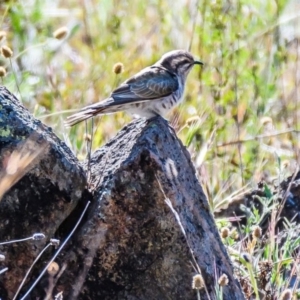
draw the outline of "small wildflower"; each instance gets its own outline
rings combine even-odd
[[[115,74],[119,74],[122,73],[124,69],[124,65],[120,62],[116,63],[113,67],[113,71]]]
[[[246,252],[245,252],[241,254],[242,258],[248,263],[251,263],[252,262],[252,258],[250,254]]]
[[[7,35],[5,31],[0,31],[0,41],[2,41],[6,36]]]
[[[252,234],[253,238],[259,239],[260,237],[261,239],[262,234],[262,230],[260,226],[254,226],[252,230]]]
[[[6,75],[6,69],[4,67],[0,67],[0,77],[5,77]]]
[[[280,300],[291,300],[292,298],[292,291],[291,289],[287,289],[283,291],[280,297]]]
[[[218,282],[220,286],[224,286],[228,285],[229,280],[228,279],[227,275],[226,274],[222,274],[219,279]]]
[[[5,58],[9,58],[13,56],[13,51],[7,46],[5,45],[1,47],[1,53]]]
[[[64,39],[67,35],[69,31],[67,27],[63,26],[64,27],[61,27],[55,31],[53,33],[53,37],[59,40],[60,40]]]
[[[47,269],[48,274],[53,277],[54,276],[58,273],[59,269],[60,269],[59,266],[56,262],[52,262]]]
[[[229,228],[225,227],[224,226],[221,230],[221,237],[224,239],[228,237],[229,235]]]
[[[192,287],[194,289],[200,290],[201,289],[204,287],[204,282],[203,278],[201,274],[197,274],[193,276]]]

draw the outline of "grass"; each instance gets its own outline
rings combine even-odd
[[[80,160],[86,158],[86,131],[91,132],[91,122],[81,124],[69,130],[64,127],[63,120],[76,109],[107,97],[113,88],[142,68],[155,62],[164,53],[175,48],[187,48],[205,63],[204,69],[193,69],[188,79],[184,102],[169,115],[170,121],[176,129],[179,136],[190,152],[213,212],[220,210],[264,180],[268,189],[272,191],[274,179],[280,182],[298,169],[299,153],[299,102],[298,98],[299,48],[297,37],[290,35],[291,29],[296,28],[298,15],[288,2],[283,0],[265,1],[234,0],[229,2],[200,0],[193,4],[183,1],[136,1],[134,6],[131,1],[79,1],[50,2],[34,0],[27,4],[13,0],[0,3],[0,29],[8,35],[0,40],[1,46],[8,45],[14,52],[12,59],[0,57],[0,66],[6,67],[7,75],[1,80],[36,117],[51,127],[73,150]],[[279,299],[289,286],[287,279],[295,275],[298,281],[298,253],[299,241],[293,237],[294,222],[285,219],[281,234],[286,235],[286,243],[279,248],[279,235],[275,229],[280,203],[279,196],[270,192],[268,197],[260,198],[264,211],[251,211],[246,225],[239,228],[239,237],[227,237],[224,242],[232,253],[245,292],[249,298],[261,299],[261,290],[270,288],[273,299]],[[94,119],[93,149],[97,148],[113,137],[120,128],[129,122],[130,117],[122,112],[117,114]],[[259,226],[265,214],[271,214],[272,221],[262,237],[253,239],[251,232],[253,226]],[[64,26],[68,27],[68,34],[62,39],[53,38],[53,32]],[[227,227],[234,228],[229,219],[217,220],[219,228]],[[112,71],[116,63],[124,64],[124,71],[118,75]],[[268,288],[261,283],[268,277],[272,282]],[[242,258],[243,252],[251,256],[251,263]],[[269,242],[266,247],[262,247],[264,236]]]

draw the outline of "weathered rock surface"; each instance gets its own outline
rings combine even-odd
[[[188,153],[166,121],[160,117],[147,121],[140,119],[132,122],[120,131],[116,137],[91,155],[91,175],[88,184],[90,192],[85,191],[86,183],[85,174],[70,150],[52,133],[50,129],[33,118],[6,89],[0,88],[0,144],[2,167],[1,174],[6,172],[7,159],[14,149],[20,150],[26,139],[31,139],[38,150],[41,144],[46,151],[33,160],[35,167],[26,167],[25,174],[4,196],[0,204],[1,223],[0,241],[27,236],[36,232],[43,232],[48,240],[0,247],[0,251],[8,257],[2,265],[10,268],[0,279],[2,299],[11,299],[29,266],[50,238],[58,237],[64,240],[76,222],[86,202],[91,201],[88,211],[76,232],[56,260],[62,270],[58,278],[46,274],[27,299],[44,298],[46,293],[53,296],[62,291],[64,299],[196,299],[196,291],[191,288],[192,277],[201,270],[207,291],[201,289],[201,299],[215,299],[215,286],[217,277],[224,273],[229,277],[229,284],[224,289],[224,299],[244,299],[239,285],[233,276],[232,266],[218,233],[205,196],[197,179]],[[21,293],[22,296],[50,258],[49,253],[44,255],[33,271]]]

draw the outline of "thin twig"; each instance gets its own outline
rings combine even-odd
[[[300,133],[300,131],[299,130],[291,129],[286,129],[288,130],[279,131],[271,134],[259,135],[255,137],[251,137],[246,139],[237,140],[221,144],[215,146],[218,147],[224,147],[237,144],[244,143],[248,142],[262,139],[271,137],[278,136],[284,134],[293,132],[294,133]]]
[[[44,248],[39,254],[33,262],[28,270],[25,275],[13,299],[14,300],[16,299],[25,282],[28,277],[29,274],[33,267],[42,255],[52,244],[53,243],[50,243],[44,247]]]
[[[10,64],[14,78],[15,78],[16,85],[20,96],[21,103],[22,103],[24,102],[22,97],[18,81],[17,76],[13,67],[11,58],[9,58]]]
[[[238,93],[237,73],[237,72],[238,71],[234,70],[234,95],[235,93],[234,100],[235,104],[237,108],[236,120],[237,132],[238,136],[238,140],[240,140],[240,123],[239,112]],[[241,143],[238,143],[237,145],[238,151],[240,172],[241,173],[242,185],[245,185],[244,178],[244,170],[242,157],[241,150]],[[239,40],[237,40],[238,45],[239,44]]]
[[[91,126],[91,139],[89,143],[88,145],[87,143],[87,151],[88,153],[87,152],[88,160],[87,172],[88,180],[88,184],[90,184],[91,172],[91,157],[92,147],[94,131],[94,118],[92,118],[91,123],[92,123]]]
[[[61,114],[75,113],[79,111],[81,109],[66,109],[68,110],[64,110],[55,112],[52,113],[39,116],[36,116],[37,119],[42,119],[47,118],[52,116],[63,115]]]
[[[176,210],[174,208],[170,200],[166,195],[159,180],[156,174],[155,176],[157,181],[160,189],[162,193],[165,198],[165,202],[168,206],[174,215],[182,232],[184,236],[189,249],[192,257],[196,266],[198,270],[198,273],[201,274],[201,270],[194,255],[193,251],[191,247],[187,238],[185,230],[181,222],[180,217]],[[210,296],[207,289],[205,282],[204,283],[204,288],[206,292],[208,299],[211,300]]]
[[[53,290],[56,285],[57,282],[66,269],[68,264],[64,263],[61,269],[57,275],[56,274],[55,278],[52,277],[48,285],[48,290],[47,288],[46,297],[45,295],[44,300],[52,300],[53,298],[52,299]]]
[[[299,69],[298,70],[299,62],[299,39],[296,39],[296,60],[295,64],[296,68],[295,69],[295,100],[294,119],[294,124],[295,128],[298,128],[298,97],[299,99],[298,91],[299,83],[298,79]],[[296,161],[298,161],[298,141],[296,138],[296,142],[293,138],[293,143],[295,154]],[[297,22],[296,26],[299,27],[299,22]],[[299,19],[295,20],[298,21],[298,20]]]
[[[9,244],[13,243],[17,243],[26,241],[31,240],[35,240],[34,235],[26,238],[20,239],[11,240],[6,242],[1,242],[0,245],[2,245],[0,246]]]
[[[8,270],[7,266],[6,268],[5,268],[1,270],[0,269],[0,274],[2,274]]]
[[[287,189],[284,195],[283,200],[280,204],[277,214],[276,219],[276,223],[278,222],[279,218],[284,207],[286,201],[290,192],[291,187],[299,171],[299,166],[297,163],[297,166],[294,172],[293,176],[290,181]]]
[[[71,232],[64,242],[61,245],[52,258],[35,281],[26,293],[21,299],[21,300],[25,300],[32,290],[40,280],[44,274],[47,270],[50,265],[55,259],[58,256],[62,249],[69,240],[74,233],[81,221],[87,209],[90,204],[90,201],[88,201],[79,219]]]
[[[196,26],[196,23],[199,11],[198,6],[199,8],[199,0],[196,3],[195,7],[195,11],[192,22],[192,31],[190,43],[188,49],[188,51],[191,51],[193,41],[194,37],[195,30]]]

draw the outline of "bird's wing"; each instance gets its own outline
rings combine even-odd
[[[122,84],[116,89],[112,92],[111,96],[114,100],[114,104],[120,104],[132,102],[141,102],[156,99],[167,96],[174,92],[178,89],[178,81],[176,75],[173,74],[162,68],[156,66],[152,66],[143,70]]]
[[[178,81],[176,75],[175,75],[163,68],[158,66],[153,66],[145,69],[138,73],[133,77],[126,81],[113,91],[109,98],[83,108],[78,112],[71,116],[69,116],[66,122],[67,126],[72,126],[80,122],[100,113],[109,113],[118,111],[123,104],[132,103],[138,103],[160,98],[167,96],[174,92],[178,89]]]

